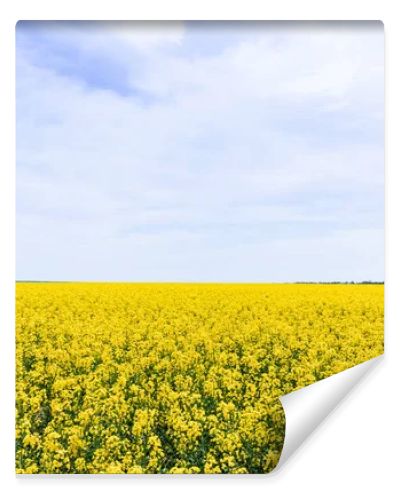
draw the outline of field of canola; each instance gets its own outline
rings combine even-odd
[[[16,309],[16,473],[258,473],[271,471],[278,462],[284,439],[285,419],[278,397],[383,353],[383,285],[314,285],[140,284],[18,283]]]

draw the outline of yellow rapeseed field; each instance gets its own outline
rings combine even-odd
[[[17,283],[16,468],[18,473],[256,473],[271,471],[278,462],[284,439],[285,419],[278,397],[383,353],[383,285],[329,285],[157,284]]]

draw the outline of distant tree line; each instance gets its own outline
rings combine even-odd
[[[356,284],[369,285],[384,284],[384,281],[378,281],[367,280],[363,281],[296,281],[295,284]]]

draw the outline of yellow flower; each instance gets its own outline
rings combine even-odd
[[[16,283],[16,471],[20,473],[256,473],[271,471],[278,462],[284,439],[285,419],[279,397],[383,353],[383,286],[379,285],[167,284],[80,283],[56,284]]]
[[[38,436],[36,435],[27,435],[23,440],[23,445],[27,447],[35,448],[35,447],[39,446],[40,442],[40,440]]]

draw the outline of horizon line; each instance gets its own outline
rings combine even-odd
[[[385,284],[384,280],[363,280],[359,281],[351,280],[322,280],[318,281],[312,280],[282,281],[198,281],[194,280],[190,281],[132,281],[96,280],[26,280],[16,279],[15,283],[96,283],[110,283],[114,284],[118,283],[125,284]]]

